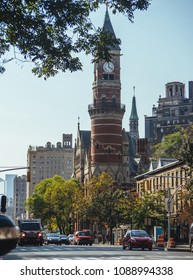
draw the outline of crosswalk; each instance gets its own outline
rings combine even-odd
[[[43,246],[26,246],[18,247],[7,255],[2,257],[3,259],[16,260],[14,259],[27,260],[86,260],[131,260],[135,259],[142,260],[163,260],[161,259],[170,260],[193,260],[193,254],[190,252],[166,252],[163,250],[155,250],[150,251],[146,250],[143,251],[139,249],[127,250],[122,250],[122,248],[118,246],[76,246],[64,245],[60,246],[54,245],[47,245]]]

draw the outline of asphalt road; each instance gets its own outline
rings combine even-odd
[[[18,247],[14,250],[8,254],[2,257],[3,260],[65,260],[80,260],[84,259],[91,260],[193,260],[193,254],[187,248],[183,250],[172,250],[166,251],[162,249],[155,248],[151,251],[138,249],[128,250],[123,250],[121,246],[110,246],[102,245],[84,246],[64,245],[60,246],[54,245],[46,245],[42,246],[26,246]]]

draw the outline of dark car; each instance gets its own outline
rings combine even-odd
[[[189,240],[190,250],[193,254],[193,222],[190,227],[189,234]]]
[[[91,231],[77,231],[74,233],[73,244],[76,245],[88,245],[92,246],[92,245],[94,241],[93,237],[90,232]]]
[[[64,234],[60,234],[60,240],[61,244],[69,245],[70,243],[68,236]]]
[[[124,249],[128,248],[130,250],[133,248],[141,248],[143,251],[145,248],[150,250],[151,252],[152,248],[153,241],[152,239],[146,231],[142,230],[128,230],[123,238],[122,243],[122,248]]]
[[[44,241],[45,244],[47,245],[52,244],[61,245],[60,235],[56,233],[49,233],[47,234],[46,235]]]

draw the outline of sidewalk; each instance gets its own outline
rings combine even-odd
[[[187,244],[178,244],[173,248],[167,248],[167,244],[165,242],[165,244],[162,248],[160,245],[160,247],[155,244],[153,246],[153,250],[158,250],[173,251],[179,251],[190,252],[190,246]],[[98,244],[93,244],[97,246],[102,246],[113,247],[111,246],[118,247],[122,245],[116,245],[118,244],[112,245],[108,243],[102,244],[104,243],[100,243]]]
[[[187,244],[178,244],[173,248],[167,248],[167,251],[186,251],[190,252],[190,246]]]
[[[175,247],[171,248],[167,248],[167,246],[161,247],[155,246],[154,249],[169,251],[179,251],[190,252],[190,246],[187,244],[177,244]]]

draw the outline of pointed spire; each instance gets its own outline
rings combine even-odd
[[[130,120],[138,120],[139,118],[138,117],[136,104],[135,91],[135,85],[133,88],[133,93],[132,106],[131,111]]]
[[[103,26],[103,30],[107,32],[112,33],[115,38],[116,38],[116,36],[112,25],[110,19],[108,11],[108,7],[106,4],[106,10],[104,22]],[[118,44],[115,45],[111,48],[115,50],[120,50],[120,48]]]

